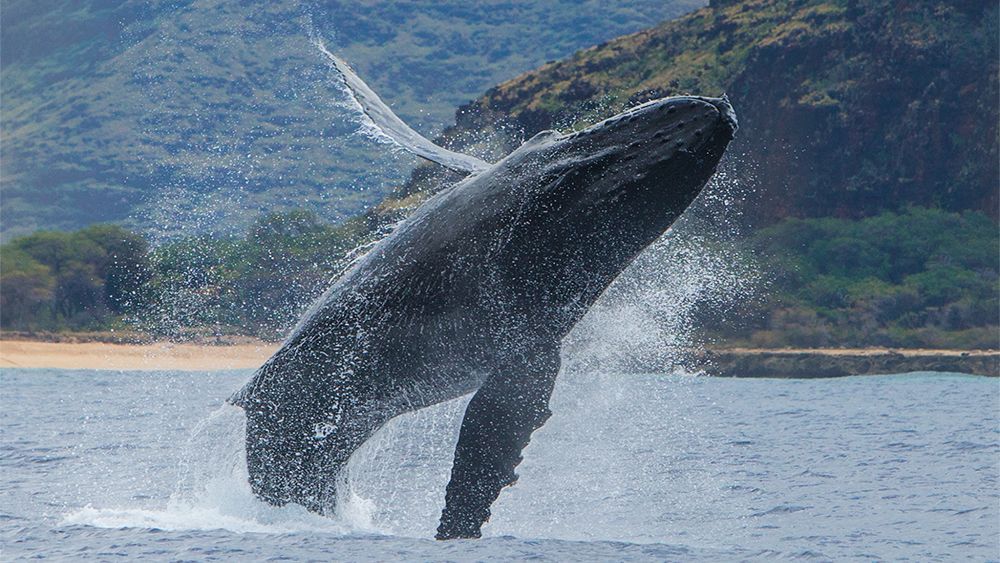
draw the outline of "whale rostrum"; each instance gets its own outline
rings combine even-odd
[[[336,508],[336,480],[352,453],[386,422],[395,416],[475,392],[463,418],[437,535],[439,539],[478,537],[502,488],[516,481],[515,469],[532,433],[550,417],[548,403],[560,365],[560,342],[608,286],[642,250],[659,238],[692,202],[714,172],[738,125],[727,99],[686,96],[653,100],[575,133],[540,132],[494,165],[438,146],[406,126],[343,61],[326,52],[367,117],[403,148],[468,176],[431,197],[355,263],[319,298],[281,347],[229,401],[245,410],[247,463],[251,488],[258,497],[277,506],[293,502],[327,515]]]

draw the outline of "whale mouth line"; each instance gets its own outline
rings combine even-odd
[[[735,110],[731,104],[727,94],[723,94],[720,98],[693,96],[692,98],[705,102],[713,106],[719,113],[723,121],[728,124],[734,134],[738,131],[739,127],[738,119]]]
[[[722,104],[716,106],[720,111],[723,118],[730,126],[734,135],[739,129],[739,122],[734,109],[729,100],[728,95],[724,94],[720,99]]]

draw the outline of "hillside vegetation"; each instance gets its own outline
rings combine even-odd
[[[857,347],[874,346],[948,348],[997,348],[1000,331],[998,315],[1000,308],[998,261],[1000,254],[996,223],[985,215],[975,212],[955,213],[911,207],[900,213],[888,212],[860,220],[825,218],[788,220],[755,232],[747,244],[760,261],[758,267],[774,280],[765,297],[745,310],[746,326],[705,323],[716,338],[732,343],[741,342],[755,346]]]
[[[244,334],[279,340],[307,306],[345,266],[345,254],[368,235],[364,225],[356,221],[334,228],[305,211],[261,215],[244,237],[189,237],[152,249],[142,236],[114,226],[94,226],[74,233],[42,232],[3,245],[4,269],[0,277],[0,328],[20,331],[97,330],[113,328],[139,328],[152,335],[182,338],[193,335]],[[748,240],[759,269],[774,278],[773,292],[742,307],[744,323],[735,325],[713,319],[714,309],[703,311],[698,324],[710,339],[759,346],[870,346],[984,348],[996,347],[998,299],[997,247],[994,221],[979,213],[958,213],[912,208],[902,213],[886,213],[859,221],[844,219],[793,219],[759,231]]]
[[[730,95],[742,128],[728,152],[754,194],[745,204],[748,216],[760,225],[789,217],[862,217],[915,205],[955,210],[976,209],[995,217],[998,209],[998,4],[987,1],[789,0],[744,0],[719,2],[653,28],[590,48],[490,89],[483,97],[459,110],[457,125],[446,131],[443,139],[458,144],[472,132],[488,130],[499,124],[519,132],[507,148],[545,128],[576,129],[650,98],[679,94]],[[411,182],[396,195],[403,197],[427,188],[432,183]]]
[[[344,264],[343,257],[357,245],[360,224],[335,227],[319,221],[315,214],[302,210],[258,216],[244,236],[227,237],[196,235],[181,238],[154,248],[142,235],[113,225],[97,225],[73,232],[44,231],[16,239],[0,247],[5,265],[0,276],[0,328],[21,331],[90,331],[122,328],[139,329],[152,335],[182,338],[190,334],[244,334],[276,339],[294,322],[302,307],[325,288]]]
[[[495,83],[583,47],[657,23],[703,4],[698,0],[622,0],[606,6],[596,1],[503,1],[413,0],[402,2],[235,2],[231,0],[126,0],[107,2],[6,0],[0,22],[0,81],[2,145],[0,233],[3,239],[41,229],[73,229],[101,221],[113,221],[169,235],[235,224],[243,228],[258,212],[304,207],[314,209],[330,220],[340,220],[379,200],[412,164],[357,134],[354,111],[337,105],[343,101],[327,65],[310,42],[315,34],[344,56],[417,128],[433,135],[451,120],[453,110]]]

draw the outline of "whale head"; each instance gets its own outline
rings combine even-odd
[[[603,202],[609,198],[620,198],[647,192],[655,200],[657,194],[678,197],[695,196],[715,167],[738,128],[735,113],[727,97],[717,98],[682,96],[650,101],[574,133],[563,135],[550,131],[541,133],[527,143],[526,148],[537,143],[545,157],[540,177],[549,179],[570,176],[581,179],[575,186],[582,201]],[[559,189],[560,181],[542,187],[548,190]]]
[[[602,289],[627,266],[636,255],[662,235],[698,195],[713,173],[738,127],[734,110],[727,99],[685,96],[653,100],[569,135],[549,130],[538,134],[497,164],[495,170],[520,196],[511,204],[518,226],[505,268],[526,287],[554,287],[548,280],[561,279],[573,286],[552,289],[562,297],[581,294],[581,287]],[[590,289],[580,303],[587,306],[597,296]]]
[[[621,169],[628,169],[641,173],[655,168],[661,163],[679,154],[699,155],[706,152],[713,156],[721,143],[723,149],[733,137],[738,127],[735,113],[727,97],[717,98],[682,96],[649,101],[570,135],[564,139],[565,151],[585,153],[596,151],[609,156]]]
[[[649,212],[661,212],[672,221],[698,194],[712,174],[738,127],[735,113],[727,98],[680,96],[650,101],[574,133],[562,134],[555,131],[543,131],[526,142],[498,165],[515,183],[524,186],[526,198],[546,201],[548,206],[558,204],[567,220],[581,221],[588,217],[615,217],[623,221],[638,219]],[[664,230],[669,222],[660,229],[661,221],[652,221],[650,228]]]

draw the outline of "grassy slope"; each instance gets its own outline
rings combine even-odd
[[[0,88],[3,100],[2,238],[43,228],[74,228],[98,221],[122,221],[163,230],[189,231],[195,218],[210,223],[287,207],[314,207],[333,219],[350,215],[379,196],[411,164],[350,133],[357,128],[332,91],[329,70],[308,41],[310,26],[340,50],[406,118],[425,131],[436,132],[449,121],[454,107],[481,93],[487,86],[587,45],[654,24],[702,4],[701,0],[623,0],[608,8],[593,0],[581,9],[575,1],[476,2],[415,0],[408,2],[280,2],[245,4],[220,0],[90,2],[9,0],[3,4]]]
[[[740,117],[742,129],[730,151],[756,189],[749,207],[751,218],[764,223],[790,216],[827,216],[858,217],[915,204],[954,210],[975,209],[997,216],[997,6],[990,2],[888,2],[876,0],[745,0],[718,3],[653,28],[590,48],[499,85],[459,112],[458,126],[445,132],[445,138],[459,141],[471,131],[487,130],[499,122],[527,137],[544,128],[576,128],[653,97],[687,93],[717,95],[727,91]],[[426,187],[417,183],[402,190],[403,196]]]

